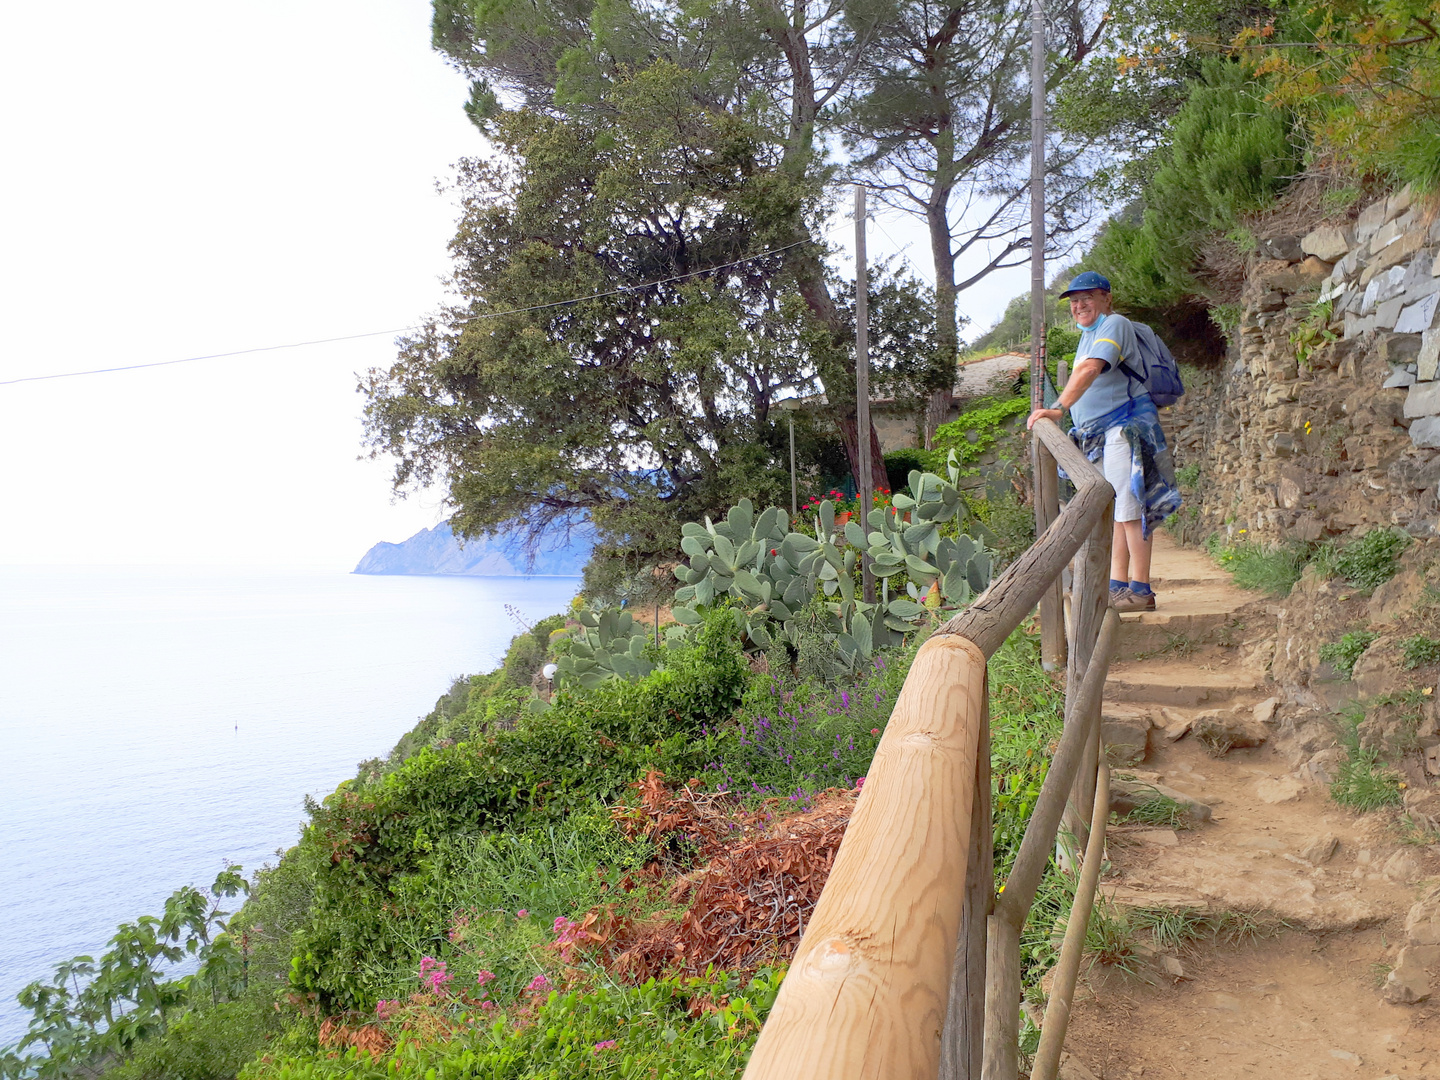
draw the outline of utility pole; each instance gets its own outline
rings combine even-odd
[[[1032,0],[1031,27],[1032,31],[1031,62],[1032,95],[1031,110],[1031,384],[1032,410],[1043,407],[1046,358],[1045,265],[1045,88],[1046,64],[1045,19],[1043,0]],[[1031,439],[1031,456],[1036,534],[1038,539],[1058,516],[1058,475],[1055,459],[1036,437]],[[1067,656],[1061,589],[1058,580],[1040,598],[1042,667],[1055,672],[1065,668]]]
[[[868,279],[866,259],[866,190],[858,183],[855,188],[856,262],[856,407],[858,458],[857,494],[860,508],[859,527],[869,533],[868,515],[873,505],[873,489],[870,434],[868,332]],[[868,554],[862,553],[862,591],[865,603],[875,603],[875,585]]]
[[[798,516],[798,485],[796,463],[794,420],[794,409],[787,409],[789,424],[789,439],[792,504],[792,523]]]

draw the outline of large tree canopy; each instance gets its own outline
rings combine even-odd
[[[958,343],[957,290],[1017,256],[1029,241],[1014,230],[1026,129],[1023,11],[1006,0],[435,0],[434,44],[472,80],[468,111],[495,151],[459,171],[464,218],[451,250],[456,260],[452,305],[404,344],[396,365],[365,380],[371,449],[397,458],[397,484],[443,482],[462,536],[524,525],[532,537],[587,515],[615,546],[660,553],[673,543],[677,523],[745,494],[764,499],[784,492],[783,456],[770,408],[778,397],[823,390],[821,418],[837,431],[853,470],[862,437],[872,444],[872,483],[887,482],[877,438],[855,430],[852,293],[826,266],[824,232],[832,183],[854,169],[829,157],[849,143],[880,186],[910,186],[931,225],[938,289],[886,278],[871,288],[878,386],[919,407],[950,389]],[[1072,61],[1090,46],[1078,0],[1067,0],[1054,34],[1056,49]],[[967,240],[956,220],[960,203],[990,200],[1000,209]],[[1002,251],[957,280],[956,257],[1003,235]]]
[[[665,531],[657,522],[711,509],[730,498],[738,470],[749,488],[784,487],[767,479],[773,401],[813,385],[812,320],[794,289],[784,286],[783,258],[754,227],[752,177],[766,174],[766,147],[744,123],[694,104],[683,73],[672,65],[656,64],[606,90],[606,125],[525,110],[503,114],[492,126],[496,155],[463,164],[458,184],[464,213],[453,247],[455,305],[404,344],[397,364],[365,380],[370,445],[397,458],[397,483],[446,481],[462,535],[523,524],[533,536],[586,514],[608,535]]]

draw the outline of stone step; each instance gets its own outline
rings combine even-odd
[[[1247,668],[1234,661],[1218,660],[1203,663],[1183,660],[1133,661],[1112,663],[1103,697],[1107,701],[1188,707],[1228,705],[1259,701],[1269,695],[1264,674]]]
[[[1231,587],[1203,583],[1157,588],[1157,611],[1121,615],[1120,659],[1167,655],[1180,659],[1206,646],[1235,644],[1245,637],[1265,636],[1274,625],[1274,617],[1253,605],[1253,595]]]
[[[1155,532],[1151,571],[1152,583],[1158,592],[1170,588],[1206,584],[1233,590],[1241,596],[1250,595],[1235,589],[1230,574],[1216,565],[1206,552],[1197,548],[1181,547],[1164,529]]]

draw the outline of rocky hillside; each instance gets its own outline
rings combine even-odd
[[[545,547],[531,558],[514,537],[480,538],[463,542],[455,537],[448,522],[443,522],[431,529],[424,529],[399,544],[379,542],[363,556],[353,572],[357,574],[390,575],[543,576],[579,576],[591,553],[594,543],[594,531],[577,529],[561,543]]]

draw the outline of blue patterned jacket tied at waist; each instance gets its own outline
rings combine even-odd
[[[1120,427],[1132,450],[1131,490],[1144,508],[1142,519],[1142,535],[1149,538],[1154,528],[1181,507],[1182,497],[1176,485],[1173,459],[1161,428],[1157,409],[1148,396],[1134,398],[1083,426],[1071,429],[1070,435],[1090,462],[1098,462],[1102,457],[1108,431]]]

